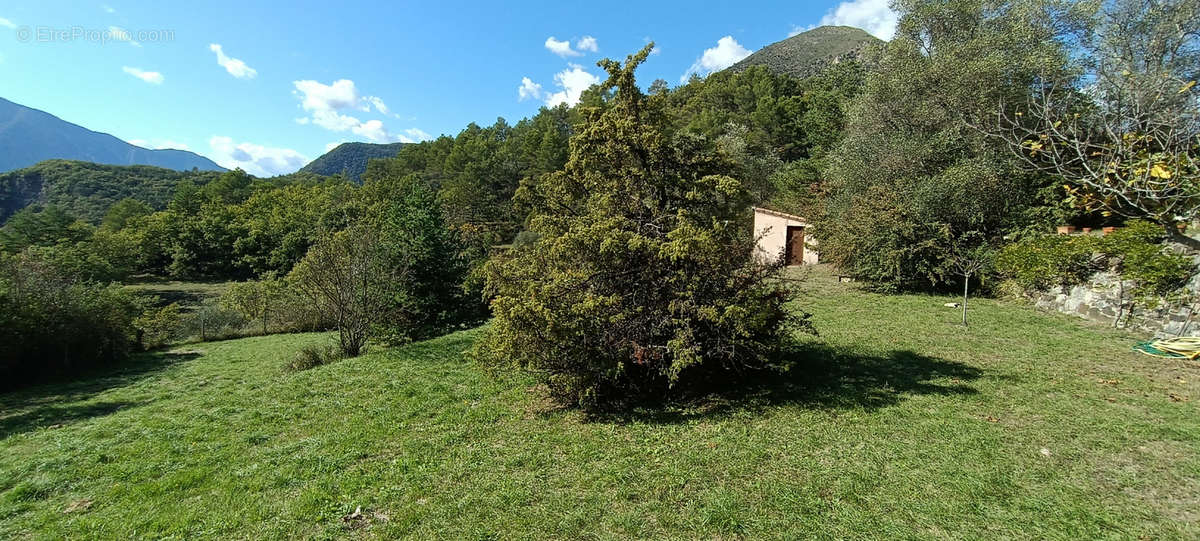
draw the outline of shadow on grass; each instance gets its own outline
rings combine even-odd
[[[731,386],[727,380],[721,391],[673,400],[664,407],[637,408],[628,413],[599,415],[592,418],[597,421],[624,422],[678,423],[703,418],[723,417],[738,412],[761,410],[771,406],[791,404],[817,409],[854,409],[875,410],[895,405],[913,395],[971,395],[979,392],[967,383],[982,376],[980,369],[958,362],[926,356],[910,351],[896,350],[881,355],[811,343],[795,346],[782,361],[789,368],[784,372],[768,372],[745,377]]]
[[[139,403],[126,401],[84,403],[64,406],[48,405],[30,409],[20,414],[0,418],[0,439],[41,428],[56,428],[76,421],[108,415],[124,408],[140,405]]]
[[[93,369],[71,380],[38,384],[31,387],[0,392],[0,439],[44,427],[49,427],[110,414],[120,409],[140,405],[130,401],[111,401],[87,402],[92,398],[105,391],[133,384],[142,379],[164,370],[173,365],[200,356],[194,353],[151,352],[135,355],[117,365]]]

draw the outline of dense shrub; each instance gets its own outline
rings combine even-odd
[[[617,88],[610,108],[585,110],[586,119],[570,142],[571,153],[565,169],[523,185],[518,195],[534,209],[528,226],[538,239],[495,260],[486,268],[495,319],[472,355],[493,369],[528,369],[539,375],[555,398],[566,403],[595,408],[663,398],[670,390],[693,390],[706,381],[727,384],[737,372],[770,367],[777,349],[788,338],[792,311],[784,307],[789,291],[772,278],[779,267],[760,266],[751,259],[752,237],[747,222],[747,190],[735,179],[721,175],[724,165],[706,139],[694,136],[665,137],[658,125],[662,118],[661,98],[641,94],[632,72],[649,55],[649,46],[624,64],[601,62],[610,75],[603,89]]]
[[[1102,239],[1100,249],[1109,259],[1123,278],[1134,282],[1134,289],[1130,292],[1135,300],[1143,304],[1153,306],[1162,299],[1175,293],[1184,286],[1195,270],[1191,259],[1182,254],[1165,249],[1161,244],[1168,236],[1161,226],[1143,220],[1135,220]]]
[[[1027,238],[1006,247],[998,258],[997,269],[1002,275],[1028,290],[1044,290],[1058,286],[1069,286],[1085,282],[1097,271],[1110,269],[1118,273],[1121,278],[1132,282],[1132,288],[1127,292],[1131,299],[1145,305],[1155,305],[1162,299],[1178,292],[1196,270],[1190,258],[1166,248],[1161,243],[1168,237],[1162,227],[1145,221],[1134,220],[1111,234],[1103,236],[1079,235],[1075,236],[1053,235]]]
[[[278,279],[271,273],[262,280],[241,282],[231,284],[228,289],[221,297],[220,302],[224,308],[237,312],[247,320],[259,320],[261,334],[268,334],[271,323],[276,323],[276,312],[283,298],[287,285],[285,281]]]
[[[160,308],[148,310],[135,320],[134,324],[138,332],[139,341],[141,346],[148,349],[160,347],[168,344],[178,339],[181,334],[181,324],[183,316],[180,306],[176,303],[172,303]]]
[[[134,296],[116,285],[106,286],[67,276],[50,262],[27,253],[14,256],[0,256],[0,387],[13,387],[34,381],[73,376],[93,367],[122,359],[134,348],[136,332],[133,322],[142,309]]]
[[[339,346],[331,344],[325,345],[308,345],[301,348],[296,355],[285,367],[285,371],[292,372],[296,372],[306,370],[341,360],[345,355]]]
[[[1083,236],[1047,235],[1038,237],[1030,237],[1009,245],[1002,250],[997,259],[997,269],[1003,275],[1029,290],[1044,290],[1058,286],[1069,286],[1084,282],[1102,266],[1093,253],[1097,244],[1094,237]]]

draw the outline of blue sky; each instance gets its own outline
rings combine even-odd
[[[885,0],[809,2],[683,2],[673,5],[652,3],[416,2],[367,3],[218,1],[202,2],[87,0],[0,3],[0,97],[48,112],[66,120],[150,148],[184,148],[204,155],[227,167],[241,167],[256,175],[287,174],[342,141],[414,141],[458,132],[471,121],[489,125],[501,116],[512,122],[535,113],[541,105],[573,100],[602,73],[594,64],[603,57],[622,58],[654,39],[658,48],[639,73],[644,85],[660,77],[675,86],[691,72],[703,74],[725,67],[756,49],[818,24],[843,24],[861,27],[887,40],[895,26]]]

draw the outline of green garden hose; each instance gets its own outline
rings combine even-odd
[[[1147,355],[1164,358],[1184,358],[1195,361],[1200,355],[1200,337],[1180,337],[1153,341],[1142,342],[1135,345],[1133,349]]]

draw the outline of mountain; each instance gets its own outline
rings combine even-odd
[[[789,74],[802,78],[816,75],[829,65],[848,60],[859,60],[867,49],[873,45],[885,43],[862,29],[843,26],[821,26],[769,45],[763,48],[728,68],[735,72],[740,72],[752,66],[763,65],[776,72]]]
[[[394,157],[406,143],[377,144],[354,142],[341,144],[303,167],[300,171],[329,176],[345,173],[349,179],[358,182],[361,176],[366,170],[369,159]]]
[[[39,110],[23,106],[0,97],[0,171],[8,171],[31,166],[47,159],[66,159],[116,165],[148,165],[183,171],[194,169],[224,171],[222,167],[207,158],[188,151],[170,149],[152,150],[133,145],[108,134],[92,131]]]
[[[197,185],[203,185],[217,178],[222,173],[215,171],[180,171],[150,166],[117,166],[78,161],[48,160],[29,167],[0,174],[0,225],[17,211],[31,204],[58,206],[73,216],[96,224],[111,205],[126,197],[137,199],[157,209],[164,208],[173,195],[176,186],[186,178]]]

